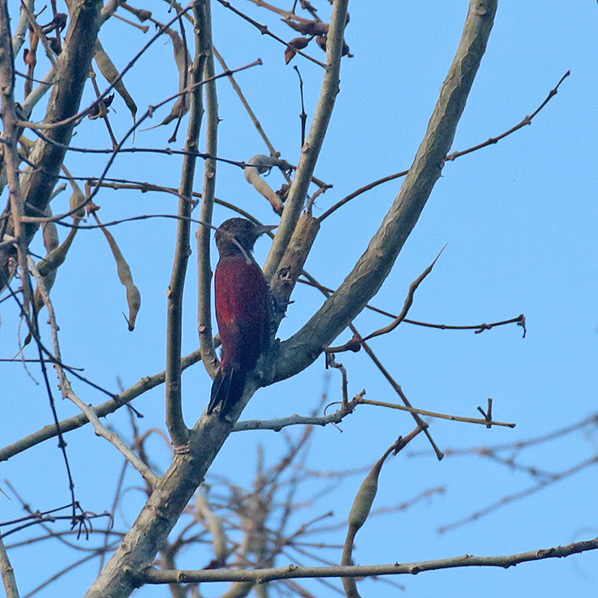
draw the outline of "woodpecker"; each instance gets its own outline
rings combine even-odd
[[[207,413],[210,414],[220,405],[220,418],[224,417],[241,398],[248,374],[253,370],[259,358],[271,342],[273,306],[268,282],[253,256],[253,247],[259,236],[275,226],[259,226],[244,218],[233,218],[224,222],[216,231],[215,238],[220,257],[215,272],[215,308],[222,348],[221,368],[213,383]]]

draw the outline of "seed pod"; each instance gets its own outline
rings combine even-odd
[[[132,114],[134,119],[138,108],[135,102],[127,90],[118,70],[113,63],[99,41],[96,41],[94,58],[103,76],[113,85],[115,89],[123,99]]]
[[[349,525],[357,530],[364,524],[368,517],[376,495],[378,487],[378,480],[383,462],[383,458],[376,464],[362,483],[356,496],[349,516]]]
[[[129,315],[127,319],[128,327],[129,331],[133,331],[135,327],[135,321],[141,305],[141,296],[139,291],[133,281],[131,270],[122,253],[114,237],[102,224],[94,210],[93,215],[99,225],[107,240],[117,264],[117,272],[120,280],[126,289],[127,301],[129,309]]]
[[[315,20],[304,22],[295,22],[288,18],[282,19],[286,24],[303,35],[312,36],[327,34],[329,27],[329,25],[321,21],[315,21]]]
[[[184,42],[175,30],[169,28],[164,31],[170,36],[173,45],[175,61],[179,72],[179,92],[188,87],[188,71],[192,63],[191,57]],[[177,99],[170,112],[160,124],[165,125],[185,115],[189,109],[189,98],[188,94],[184,94]]]
[[[38,263],[37,267],[39,272],[44,278],[48,277],[50,273],[56,271],[56,269],[64,263],[68,252],[78,230],[77,228],[72,228],[63,243],[48,253],[45,258]]]
[[[285,64],[289,64],[289,63],[294,57],[298,53],[295,51],[305,48],[308,44],[310,40],[307,38],[302,37],[298,37],[291,40],[284,53],[285,59]]]

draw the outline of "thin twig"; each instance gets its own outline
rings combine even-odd
[[[477,334],[490,330],[495,327],[511,324],[517,324],[523,328],[523,339],[526,335],[526,320],[524,315],[520,314],[519,316],[505,320],[489,323],[491,324],[483,323],[476,325],[452,325],[424,322],[403,318],[404,323],[443,330],[472,330]],[[300,278],[298,282],[308,285],[331,294],[334,290],[324,286],[317,282],[314,278],[304,271],[303,275],[305,279]],[[370,304],[366,304],[365,308],[393,319],[397,319],[399,316]]]
[[[516,423],[509,423],[499,422],[487,419],[473,418],[440,413],[391,403],[367,399],[363,399],[359,402],[363,404],[391,408],[418,414],[423,416],[444,419],[454,421],[484,425],[487,427],[495,426],[499,426],[512,428],[516,427]]]
[[[299,79],[300,98],[301,108],[300,118],[301,126],[301,146],[302,148],[305,142],[305,137],[307,118],[307,114],[305,111],[304,99],[303,80],[299,69],[296,65],[293,67],[297,74]]]
[[[84,414],[80,414],[61,421],[57,424],[50,424],[23,438],[5,447],[0,450],[0,463],[44,441],[57,436],[61,432],[65,433],[78,428],[90,422]],[[112,399],[93,408],[98,417],[103,417],[116,411],[141,395],[165,382],[165,371],[158,374],[141,378],[138,382]],[[181,359],[181,369],[184,370],[200,361],[199,349]]]
[[[526,116],[521,122],[505,132],[480,144],[471,147],[465,150],[454,152],[446,157],[444,161],[452,161],[462,156],[496,143],[515,132],[526,125],[530,125],[533,119],[546,105],[556,94],[561,83],[571,74],[568,70],[555,87],[550,91],[547,97],[544,101],[530,116]],[[400,172],[381,178],[358,189],[345,197],[325,211],[319,218],[321,222],[327,218],[337,210],[356,197],[377,186],[395,179],[403,177],[407,175],[410,170],[405,170]]]
[[[266,9],[277,14],[286,18],[295,20],[302,23],[306,23],[310,20],[297,15],[292,11],[281,9],[268,3],[263,0],[248,0],[258,6]]]
[[[92,424],[96,435],[104,438],[110,442],[116,449],[120,451],[123,455],[143,477],[150,485],[155,486],[160,479],[124,442],[115,432],[112,432],[102,424],[97,416],[93,406],[87,405],[73,392],[70,383],[64,376],[63,385],[63,395],[75,404]]]
[[[466,448],[460,449],[446,449],[446,456],[465,456],[475,454],[481,454],[492,453],[505,450],[512,451],[520,451],[528,447],[542,444],[578,431],[587,426],[598,427],[598,413],[594,413],[589,416],[574,424],[570,425],[549,433],[540,435],[526,440],[519,440],[511,442],[481,447]],[[424,456],[425,452],[413,451],[409,456]]]
[[[399,384],[395,381],[393,377],[366,342],[362,342],[361,345],[364,350],[393,388],[407,407],[412,408],[412,406]],[[432,437],[427,425],[418,414],[411,412],[412,416],[418,425],[421,427],[429,441],[439,461],[443,459],[444,455],[437,445]],[[360,336],[354,325],[349,325],[355,336]]]
[[[497,143],[504,138],[514,133],[526,125],[531,125],[533,119],[558,92],[558,89],[565,79],[572,73],[568,70],[561,78],[555,87],[551,90],[546,98],[538,108],[529,116],[525,116],[523,120],[512,128],[496,137],[490,138],[486,141],[462,151],[457,151],[450,154],[446,157],[446,161],[452,161],[459,157]]]
[[[486,515],[503,507],[542,490],[557,482],[576,474],[580,471],[590,466],[598,464],[598,455],[595,455],[590,458],[566,470],[552,475],[550,479],[543,479],[539,483],[534,485],[519,492],[504,496],[493,503],[483,508],[476,511],[470,515],[437,529],[439,533],[443,533],[477,520]]]
[[[361,342],[359,333],[353,323],[349,327],[360,344],[368,355],[403,401],[408,408],[412,409],[412,406],[400,387],[366,342]],[[412,412],[412,415],[417,424],[422,428],[432,447],[438,459],[441,461],[444,455],[437,445],[432,437],[428,427],[418,414]],[[314,284],[326,297],[330,297],[331,291],[320,285],[310,275],[310,279]],[[304,275],[309,276],[305,272]]]
[[[184,422],[182,406],[181,355],[182,339],[183,293],[188,261],[191,253],[190,244],[190,223],[187,219],[191,216],[192,205],[185,198],[192,194],[196,163],[195,156],[187,155],[183,161],[179,197],[177,232],[175,254],[168,294],[166,367],[166,418],[168,429],[176,450],[186,446],[189,440],[189,432]],[[196,26],[195,31],[195,54],[190,74],[190,104],[185,151],[197,149],[203,109],[202,104],[202,90],[199,86],[207,81],[204,77],[204,69],[207,56],[201,51],[203,32]],[[194,3],[193,8],[196,21],[202,9],[198,3]]]
[[[142,117],[135,123],[123,137],[116,148],[113,151],[103,171],[97,181],[94,187],[86,199],[85,203],[58,216],[53,217],[56,219],[60,219],[70,216],[90,202],[100,189],[99,185],[104,179],[108,171],[119,154],[122,146],[133,133],[147,118],[151,117],[156,109],[186,93],[194,92],[197,88],[209,82],[207,79],[199,81],[176,93],[155,105],[149,107]],[[239,72],[262,64],[262,60],[258,59],[242,67],[216,75],[214,79],[228,76],[232,73]],[[36,123],[32,123],[23,121],[16,121],[24,126],[31,127],[37,127]],[[195,152],[186,151],[185,157],[190,158],[194,156]],[[31,219],[27,222],[43,222],[43,219]]]
[[[326,353],[333,353],[351,350],[352,351],[358,351],[362,343],[378,336],[392,332],[395,329],[404,321],[413,303],[415,292],[423,280],[429,275],[440,256],[446,247],[445,245],[434,260],[418,278],[411,283],[403,308],[399,315],[389,324],[362,338],[353,337],[353,339],[344,345],[337,347],[330,347],[326,349]]]
[[[155,148],[131,147],[129,148],[120,148],[119,153],[154,153],[170,155],[176,155],[191,156],[218,161],[242,168],[247,166],[247,162],[223,158],[217,156],[212,154],[199,152],[195,150],[178,150],[170,148]],[[30,128],[34,134],[46,142],[56,147],[74,152],[90,154],[112,154],[115,148],[99,148],[79,147],[60,143],[46,136],[34,127]]]
[[[342,408],[332,414],[324,416],[306,416],[294,415],[274,420],[251,420],[241,421],[236,423],[233,431],[262,430],[268,430],[279,431],[286,427],[294,425],[312,425],[325,426],[329,424],[340,424],[346,416],[352,413],[357,405],[364,401],[363,397],[366,392],[362,391],[352,401],[348,402],[346,408]]]
[[[118,77],[102,92],[98,98],[82,111],[66,119],[57,122],[49,123],[26,123],[20,126],[34,127],[40,129],[51,129],[58,128],[78,120],[84,117],[110,93],[124,76],[142,56],[147,50],[172,24],[183,16],[187,11],[191,10],[192,6],[190,5],[175,15],[167,24],[159,28],[155,35],[146,43],[120,73]]]
[[[150,484],[155,485],[159,479],[131,450],[116,433],[110,431],[100,422],[95,410],[92,406],[85,404],[74,392],[65,372],[60,364],[61,356],[58,335],[58,326],[52,302],[45,288],[44,280],[37,269],[33,260],[28,258],[30,269],[36,280],[41,297],[48,311],[54,349],[56,359],[54,366],[58,374],[60,388],[63,396],[73,402],[85,415],[94,427],[96,435],[103,437],[115,446],[124,456],[141,474]]]
[[[276,157],[280,157],[280,152],[276,151],[276,150],[265,132],[261,124],[242,91],[234,76],[230,75],[229,80],[238,96],[243,106],[247,112],[254,126],[268,148],[271,156]],[[228,66],[216,48],[212,48],[215,56],[224,70],[229,70]]]

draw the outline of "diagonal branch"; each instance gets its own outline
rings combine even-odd
[[[339,288],[301,330],[281,345],[272,381],[286,379],[307,367],[357,315],[377,292],[392,268],[397,257],[419,217],[441,172],[447,154],[453,141],[457,126],[487,45],[497,6],[497,0],[482,2],[471,0],[462,38],[417,155],[397,197],[366,251]]]
[[[218,418],[208,416],[202,418],[191,432],[189,450],[175,452],[172,464],[156,486],[149,499],[119,547],[86,594],[86,598],[126,598],[137,588],[137,582],[132,573],[140,571],[150,566],[192,496],[230,433],[233,425],[233,421],[222,421]]]
[[[10,561],[1,535],[0,536],[0,573],[3,580],[3,584],[5,589],[7,598],[19,598],[19,593],[13,568]]]
[[[79,0],[74,6],[64,49],[57,61],[56,83],[50,100],[45,122],[50,123],[64,120],[75,114],[80,104],[84,86],[88,76],[100,22],[101,0]],[[21,184],[25,205],[25,215],[37,215],[44,212],[59,174],[66,150],[38,139],[28,159],[37,167],[28,170],[22,178]],[[68,146],[74,127],[74,121],[48,131],[48,138]],[[12,254],[10,248],[0,248],[0,289],[4,288],[9,280],[9,262]],[[40,225],[29,223],[24,226],[24,240],[29,243]],[[5,232],[13,236],[14,225],[12,219]]]
[[[335,353],[350,350],[355,352],[359,350],[362,343],[381,335],[390,333],[400,325],[405,319],[413,303],[415,292],[419,286],[432,270],[437,261],[444,250],[446,244],[434,260],[418,278],[411,283],[404,305],[399,315],[395,317],[391,323],[373,332],[362,338],[353,337],[349,342],[342,346],[338,347],[329,347],[325,350],[329,353]]]
[[[531,125],[533,120],[538,114],[557,93],[560,86],[567,77],[571,75],[568,70],[559,81],[555,87],[551,89],[547,96],[540,106],[530,115],[525,116],[519,123],[508,130],[495,137],[490,138],[484,142],[463,150],[454,152],[447,156],[446,161],[453,161],[458,158],[478,150],[497,143],[506,137],[514,133],[526,125]],[[395,179],[404,177],[408,174],[408,170],[389,175],[365,185],[346,196],[329,208],[318,218],[321,223],[334,212],[356,197],[368,191],[377,186]]]
[[[34,446],[51,438],[58,436],[59,432],[65,433],[86,425],[90,421],[84,413],[59,421],[59,428],[54,424],[47,425],[33,433],[0,449],[0,463]],[[135,384],[115,397],[93,408],[95,413],[99,417],[104,417],[116,411],[136,398],[155,387],[165,382],[165,371],[151,376],[144,377]],[[201,360],[198,349],[192,353],[181,359],[181,370],[184,370]]]
[[[327,64],[317,106],[307,139],[303,147],[295,176],[291,185],[281,221],[266,263],[263,269],[267,278],[272,278],[284,256],[300,216],[308,190],[323,143],[339,89],[341,56],[347,15],[348,0],[337,0],[333,6],[330,26],[327,39]]]

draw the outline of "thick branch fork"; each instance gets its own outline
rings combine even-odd
[[[139,575],[137,581],[138,585],[147,584],[190,583],[213,581],[251,581],[262,583],[280,579],[361,577],[384,575],[409,574],[415,575],[422,572],[465,567],[496,567],[507,568],[526,562],[565,557],[596,549],[598,548],[598,537],[591,540],[545,549],[539,549],[511,555],[499,556],[481,556],[465,555],[457,557],[412,563],[360,566],[300,567],[291,564],[286,567],[250,570],[159,570],[151,567]]]

